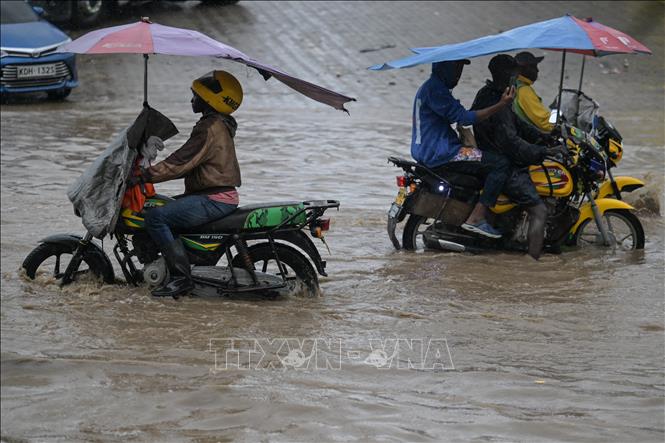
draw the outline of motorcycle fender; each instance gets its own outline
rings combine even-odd
[[[301,230],[295,231],[287,231],[277,232],[273,234],[274,238],[288,242],[293,244],[307,253],[314,264],[320,275],[326,276],[328,275],[325,270],[326,262],[322,260],[320,253],[310,238]]]
[[[614,179],[620,192],[631,192],[646,185],[642,180],[640,180],[632,177],[624,176],[614,177]],[[611,198],[614,196],[614,192],[611,181],[606,179],[601,185],[598,192],[598,198]]]
[[[601,214],[601,215],[610,210],[617,209],[634,210],[635,208],[623,201],[610,198],[604,198],[602,199],[596,199],[595,201]],[[593,219],[593,211],[590,203],[586,202],[580,209],[579,207],[580,213],[579,218],[575,224],[570,231],[573,235],[583,222],[589,219]]]
[[[41,239],[39,243],[47,243],[71,247],[73,251],[82,239],[81,236],[70,234],[57,234]],[[111,261],[101,247],[90,240],[87,247],[86,254],[94,255],[101,259],[110,275],[114,273]]]
[[[398,222],[398,213],[394,216],[388,216],[387,229],[388,235],[393,245],[397,250],[401,249],[400,243],[395,234],[396,227]],[[402,208],[398,211],[402,212]]]

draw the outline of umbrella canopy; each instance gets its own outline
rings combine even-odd
[[[570,15],[518,27],[495,35],[486,36],[465,42],[434,47],[411,49],[417,54],[408,57],[372,66],[370,70],[382,70],[406,68],[422,64],[428,64],[443,61],[456,60],[518,50],[535,48],[573,52],[586,55],[601,56],[612,54],[642,53],[651,54],[650,50],[644,45],[622,32],[589,19],[582,20]]]
[[[266,80],[272,76],[296,91],[314,100],[344,111],[344,103],[356,100],[290,75],[276,68],[258,61],[230,46],[215,40],[197,31],[160,25],[143,18],[142,21],[130,24],[110,27],[92,31],[58,48],[58,52],[67,52],[85,54],[136,53],[146,57],[150,54],[157,54],[187,56],[209,56],[227,59],[256,68]]]

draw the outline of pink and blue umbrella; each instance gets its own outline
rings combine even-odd
[[[344,104],[354,99],[290,75],[276,68],[253,59],[239,50],[209,37],[197,31],[160,25],[145,18],[135,23],[105,28],[89,32],[73,41],[58,48],[58,52],[69,52],[83,54],[135,53],[144,55],[144,104],[147,104],[147,62],[150,54],[157,54],[187,56],[208,56],[226,59],[241,63],[256,68],[266,81],[273,77],[300,93],[314,100],[345,111]]]

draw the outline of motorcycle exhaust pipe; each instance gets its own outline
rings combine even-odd
[[[444,249],[453,251],[458,252],[464,252],[466,249],[464,245],[444,240],[438,239],[437,241],[440,247]]]

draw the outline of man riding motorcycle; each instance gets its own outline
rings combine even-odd
[[[542,252],[547,211],[537,192],[528,172],[528,166],[541,163],[547,154],[558,152],[558,148],[549,149],[545,146],[536,143],[541,137],[540,132],[520,120],[509,106],[501,109],[487,120],[474,124],[474,132],[479,148],[484,151],[501,153],[510,159],[514,167],[512,174],[506,182],[503,191],[513,202],[525,206],[529,215],[528,245],[528,254],[537,260]],[[488,80],[485,86],[478,91],[471,109],[485,108],[499,102],[504,91],[517,71],[517,65],[513,57],[502,53],[492,58],[488,66],[493,80]]]
[[[537,79],[539,71],[537,66],[544,58],[544,56],[538,57],[527,51],[519,52],[514,58],[518,66],[519,72],[516,83],[516,97],[513,103],[513,110],[521,120],[532,125],[543,133],[551,133],[555,125],[549,121],[550,115],[550,109],[543,104],[541,98],[537,95],[533,86]]]
[[[170,203],[146,211],[145,226],[148,233],[161,250],[170,273],[170,280],[151,292],[156,296],[178,296],[193,289],[189,260],[183,244],[172,232],[197,226],[226,217],[238,207],[239,199],[236,188],[241,185],[241,177],[233,139],[238,125],[231,115],[240,106],[243,96],[242,87],[234,76],[224,71],[215,71],[193,81],[191,89],[193,93],[191,103],[193,112],[202,114],[186,143],[164,160],[142,171],[130,182],[158,183],[180,178],[185,178],[185,194]]]
[[[414,101],[411,152],[413,158],[420,163],[434,170],[442,168],[479,176],[485,180],[483,194],[466,221],[462,228],[489,237],[498,238],[502,235],[486,222],[487,209],[494,205],[509,175],[510,163],[498,152],[483,152],[473,147],[463,147],[456,132],[451,127],[452,122],[467,125],[487,119],[501,109],[508,108],[514,97],[514,89],[506,87],[504,91],[495,102],[484,108],[468,112],[452,94],[451,90],[458,84],[464,65],[470,64],[470,60],[457,60],[440,62],[432,64],[432,76],[419,88]]]

